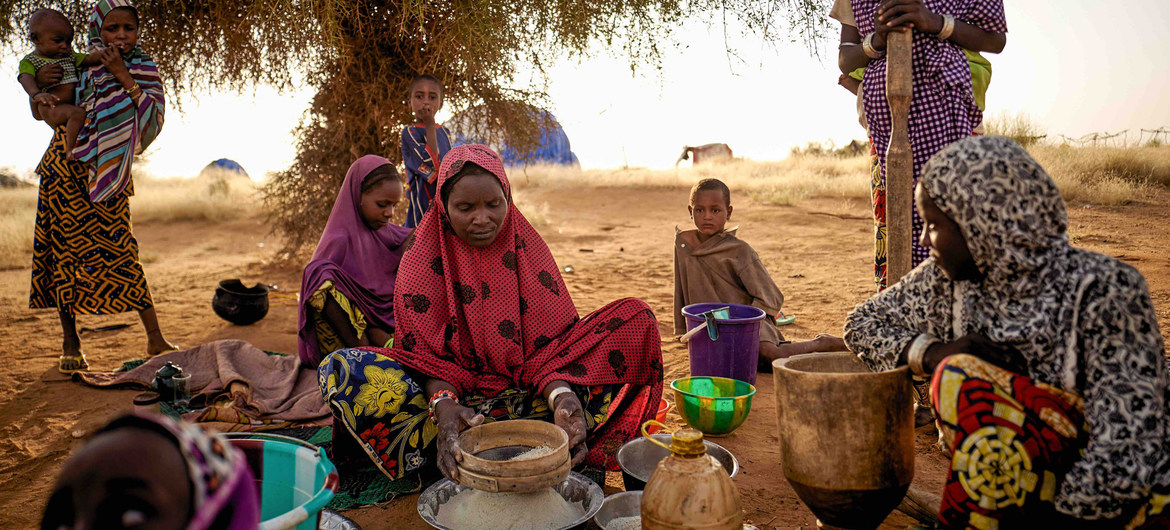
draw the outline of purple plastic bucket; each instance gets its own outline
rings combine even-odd
[[[701,331],[693,336],[688,343],[691,376],[712,376],[736,379],[754,385],[758,367],[760,324],[766,317],[765,311],[752,306],[721,303],[704,303],[685,306],[682,310],[688,330],[705,323],[703,313],[728,306],[730,319],[716,319],[718,330],[718,341],[712,341],[707,332]]]

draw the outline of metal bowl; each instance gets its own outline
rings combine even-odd
[[[360,526],[349,518],[343,516],[336,512],[327,509],[323,509],[320,514],[318,530],[361,530]]]
[[[640,516],[640,510],[643,491],[638,490],[615,493],[605,498],[601,508],[594,517],[594,521],[601,530],[606,530],[607,526],[613,519],[625,517]]]
[[[624,484],[627,491],[644,489],[645,485],[659,462],[670,454],[668,450],[650,442],[643,437],[637,437],[627,442],[620,447],[616,455],[617,460],[622,472]],[[736,476],[739,469],[738,461],[728,450],[714,443],[704,439],[707,453],[721,463],[731,478]],[[650,435],[656,440],[668,446],[671,442],[671,435],[663,433]]]
[[[576,528],[583,528],[585,523],[600,510],[604,501],[602,488],[580,473],[570,472],[569,478],[552,488],[566,500],[572,503],[583,503],[586,512],[573,524],[559,530],[566,530]],[[426,489],[419,497],[417,507],[420,515],[424,521],[433,527],[445,530],[453,530],[438,524],[437,519],[438,513],[449,500],[462,491],[471,488],[454,483],[450,479],[444,478]]]

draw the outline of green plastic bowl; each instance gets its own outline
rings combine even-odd
[[[694,376],[675,380],[670,385],[675,394],[675,405],[678,412],[688,425],[698,430],[707,436],[723,436],[731,433],[743,423],[750,412],[752,399],[756,391],[754,386],[746,382],[728,378],[705,376]]]

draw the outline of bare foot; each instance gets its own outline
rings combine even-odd
[[[915,426],[916,428],[934,424],[934,415],[931,407],[922,405],[915,403]]]
[[[148,348],[147,352],[149,356],[153,356],[170,351],[174,351],[179,349],[180,347],[166,340],[160,331],[156,331],[148,335]]]

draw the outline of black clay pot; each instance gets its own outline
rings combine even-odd
[[[236,325],[249,325],[258,321],[265,317],[269,308],[268,296],[269,286],[259,283],[252,287],[245,287],[239,279],[231,279],[220,282],[212,301],[212,308],[218,316]]]

